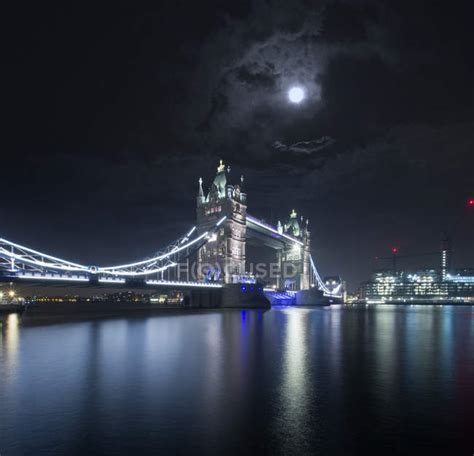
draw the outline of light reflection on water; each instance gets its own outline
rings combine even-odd
[[[19,343],[19,317],[17,313],[8,314],[4,322],[2,332],[2,342],[3,360],[5,364],[6,371],[5,374],[5,378],[12,378],[15,373]]]
[[[311,449],[308,445],[307,432],[311,430],[305,428],[310,421],[308,416],[309,398],[310,391],[307,384],[308,380],[308,367],[307,330],[308,320],[305,314],[311,311],[299,308],[301,309],[288,309],[283,311],[286,319],[284,340],[282,377],[280,386],[279,401],[279,409],[283,411],[278,417],[278,432],[284,437],[282,441],[283,445],[281,449],[283,454],[289,454],[293,451],[310,451]]]
[[[269,453],[274,454],[357,454],[384,447],[384,453],[447,448],[462,444],[474,422],[474,316],[471,307],[379,307],[373,308],[284,308],[267,311],[212,311],[193,314],[171,314],[43,323],[8,315],[3,320],[0,359],[0,454],[91,454],[91,447],[99,454],[213,454]],[[408,450],[402,442],[411,442]]]

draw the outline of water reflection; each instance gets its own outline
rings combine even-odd
[[[14,314],[4,318],[0,364],[0,429],[2,454],[63,454],[89,454],[92,447],[100,454],[269,454],[368,454],[370,446],[399,449],[400,442],[410,442],[410,450],[440,446],[460,440],[474,420],[473,400],[474,368],[474,315],[470,310],[460,309],[382,307],[365,309],[280,309],[267,312],[247,311],[230,311],[177,315],[144,316],[29,326]]]
[[[20,319],[17,313],[13,313],[5,317],[2,330],[2,353],[3,351],[8,374],[13,376],[15,367],[17,364],[17,360],[20,340],[19,337],[20,328],[19,330]]]
[[[396,375],[396,368],[398,355],[397,351],[395,334],[397,327],[396,313],[390,308],[385,312],[376,312],[374,316],[373,323],[376,329],[372,343],[375,351],[375,368],[376,384],[379,385],[378,398],[383,402],[379,405],[387,407],[394,393],[394,389],[397,382]]]
[[[308,310],[300,309],[290,309],[285,311],[286,321],[284,336],[283,365],[280,393],[280,409],[282,413],[278,418],[279,430],[285,437],[281,440],[283,445],[282,454],[289,454],[297,448],[301,451],[308,450],[308,425],[310,420],[308,414],[310,403],[308,383],[311,379],[308,363],[307,331],[308,321]]]

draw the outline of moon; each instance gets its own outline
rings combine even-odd
[[[291,88],[288,92],[288,95],[289,101],[293,103],[298,104],[303,101],[304,97],[305,97],[305,93],[303,88],[298,86],[296,86]]]

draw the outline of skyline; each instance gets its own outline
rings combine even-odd
[[[454,265],[472,266],[474,243],[471,233],[472,219],[464,204],[472,196],[473,142],[473,63],[469,57],[472,34],[467,3],[454,6],[447,15],[441,6],[434,5],[426,12],[422,5],[348,1],[319,3],[311,15],[306,14],[307,2],[276,3],[205,4],[196,16],[182,15],[186,5],[166,3],[149,9],[98,6],[92,16],[86,8],[36,6],[37,11],[26,19],[11,5],[9,30],[15,38],[7,58],[8,92],[3,106],[7,119],[4,141],[7,194],[0,205],[3,237],[86,263],[128,260],[116,246],[126,244],[133,257],[142,257],[157,248],[156,239],[172,239],[174,234],[193,223],[198,177],[210,183],[214,165],[220,158],[231,164],[234,179],[244,174],[251,210],[271,222],[284,218],[293,208],[309,219],[314,251],[324,275],[341,274],[352,288],[371,274],[373,258],[388,254],[391,245],[412,253],[438,250],[444,231],[453,231]],[[287,92],[294,86],[301,86],[306,92],[301,104],[288,103]]]
[[[236,216],[250,229],[263,230],[269,236],[290,244],[290,256],[302,249],[308,239],[307,251],[309,255],[305,261],[312,266],[314,277],[318,277],[318,289],[324,289],[324,284],[316,267],[317,259],[313,262],[308,220],[292,209],[289,217],[272,225],[265,220],[247,214],[247,191],[242,174],[239,183],[228,182],[232,168],[220,160],[212,186],[207,191],[203,190],[203,179],[199,178],[199,190],[197,196],[197,213],[196,224],[184,235],[167,246],[162,245],[142,258],[126,258],[127,264],[110,266],[99,260],[89,264],[78,264],[67,259],[51,256],[51,252],[41,252],[37,246],[26,246],[1,238],[5,273],[13,272],[12,281],[17,270],[23,279],[32,279],[52,273],[60,275],[48,279],[69,282],[72,290],[74,281],[91,282],[92,287],[97,282],[125,284],[127,277],[132,280],[153,277],[161,272],[161,281],[165,271],[170,279],[169,268],[174,269],[173,280],[190,280],[196,284],[204,278],[207,269],[228,278],[235,273],[234,269],[238,263],[238,274],[255,278],[268,287],[280,276],[298,281],[298,268],[293,264],[280,264],[281,245],[273,240],[262,245],[254,242],[242,250],[238,257],[230,257],[221,264],[221,259],[210,253],[217,250],[215,246],[210,248],[207,261],[203,259],[207,254],[200,255],[189,262],[188,246],[206,251],[206,243],[213,244],[219,237],[216,231],[227,220],[232,223],[226,202],[236,201],[244,207],[243,211],[236,206]],[[400,246],[391,245],[389,249],[391,256],[379,256],[374,259],[371,276],[374,272],[388,271],[394,275],[416,269],[420,271],[432,270],[444,278],[450,272],[474,270],[474,268],[453,263],[453,251],[450,237],[445,233],[441,249],[428,252],[400,252]],[[172,252],[185,252],[187,260],[167,259]],[[473,199],[468,199],[465,203],[467,208],[466,215],[472,216]],[[367,278],[349,289],[351,293],[366,285]],[[235,254],[235,247],[228,247],[226,241],[219,247]],[[405,263],[419,264],[418,256],[423,259],[423,266],[410,267]],[[234,236],[241,227],[236,226],[227,234]],[[243,244],[248,239],[243,228]],[[121,246],[126,252],[128,246]],[[27,259],[23,265],[21,258]],[[128,267],[139,268],[132,271]],[[322,278],[329,275],[323,273]],[[160,259],[165,261],[162,265]]]

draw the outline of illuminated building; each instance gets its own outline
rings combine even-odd
[[[298,215],[296,211],[292,210],[287,221],[282,224],[279,220],[276,228],[247,214],[247,196],[243,188],[243,175],[238,184],[229,184],[230,170],[221,160],[217,168],[216,174],[208,191],[204,191],[202,178],[199,182],[196,207],[197,231],[201,235],[219,226],[207,243],[200,248],[197,257],[197,270],[198,280],[225,284],[240,283],[248,283],[256,280],[246,269],[246,252],[247,238],[253,236],[262,244],[274,249],[277,255],[278,272],[271,278],[278,289],[292,290],[293,291],[311,289],[312,267],[310,261],[310,235],[308,227],[308,220]]]
[[[212,238],[198,251],[198,278],[202,280],[207,276],[211,282],[233,283],[233,275],[240,275],[245,273],[245,263],[247,194],[242,191],[243,177],[241,177],[241,183],[234,185],[228,184],[226,175],[229,171],[221,160],[209,192],[205,195],[202,186],[203,179],[199,179],[199,189],[197,199],[197,229],[200,234],[209,231],[209,227],[213,226],[225,215],[226,220]]]
[[[370,281],[366,282],[362,288],[362,299],[368,303],[474,303],[474,270],[458,270],[453,273],[447,273],[443,278],[443,273],[433,269],[424,269],[411,274],[407,274],[401,271],[396,273],[388,270],[375,272]]]
[[[442,242],[440,253],[440,262],[438,270],[431,268],[418,270],[414,273],[408,273],[394,269],[380,270],[374,273],[369,281],[362,284],[359,300],[368,303],[474,303],[474,269],[460,269],[453,271],[451,267],[451,243],[450,238],[446,236]]]
[[[451,243],[449,238],[445,237],[442,242],[441,257],[441,277],[444,281],[445,280],[451,267],[450,261],[451,259]]]
[[[310,234],[308,228],[308,220],[304,221],[303,217],[298,218],[296,211],[293,209],[290,214],[288,221],[282,225],[280,221],[278,223],[278,231],[281,233],[286,233],[299,240],[299,244],[288,245],[277,253],[281,274],[277,286],[289,290],[310,289]]]

